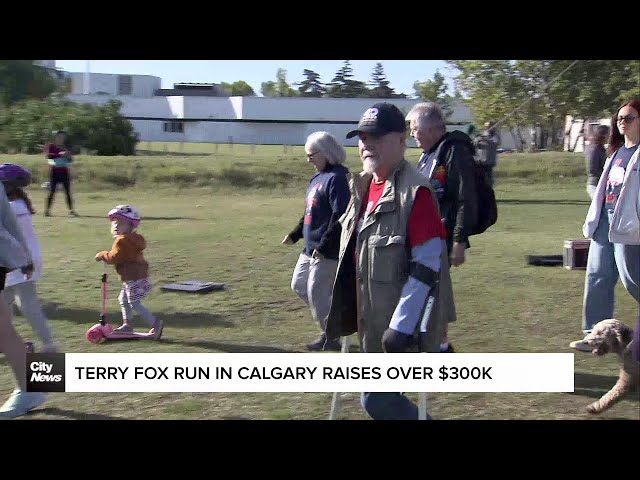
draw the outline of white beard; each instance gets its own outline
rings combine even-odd
[[[374,159],[370,158],[368,158],[364,160],[363,165],[363,169],[366,173],[370,174],[374,173],[376,169],[378,169],[383,162],[378,158]]]

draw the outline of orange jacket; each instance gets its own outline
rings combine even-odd
[[[149,273],[149,266],[143,255],[143,251],[146,247],[146,242],[143,236],[135,232],[117,236],[113,245],[110,251],[102,251],[97,254],[105,263],[114,265],[117,273],[119,274],[122,281],[127,281],[143,279],[148,277]]]

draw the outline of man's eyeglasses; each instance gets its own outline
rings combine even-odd
[[[318,154],[320,152],[318,151],[314,152],[311,153],[305,155],[308,159],[312,159],[314,155]]]
[[[616,120],[618,123],[622,122],[627,123],[631,123],[636,119],[638,118],[638,115],[630,114],[629,115],[623,116],[618,116],[617,115]]]

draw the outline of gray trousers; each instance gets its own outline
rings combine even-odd
[[[38,297],[35,282],[31,281],[21,283],[4,288],[3,294],[9,307],[9,311],[13,313],[13,304],[15,304],[23,315],[27,319],[36,335],[38,336],[45,346],[53,344],[53,337],[48,320],[44,314]]]
[[[323,332],[325,331],[326,321],[330,309],[333,285],[337,269],[338,261],[325,258],[315,259],[303,252],[299,257],[294,270],[291,283],[292,290],[310,307],[313,318],[317,321],[320,328]]]

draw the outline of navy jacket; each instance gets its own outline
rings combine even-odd
[[[319,251],[326,258],[337,260],[338,258],[341,229],[339,218],[343,215],[350,200],[350,193],[347,176],[349,172],[345,166],[328,164],[324,171],[319,172],[311,179],[306,196],[305,213],[296,227],[289,235],[294,243],[304,237],[305,243],[304,252],[311,256],[314,249]]]

